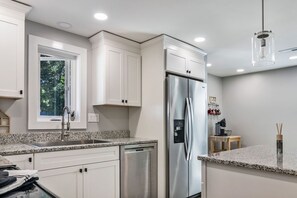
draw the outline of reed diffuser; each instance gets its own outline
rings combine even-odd
[[[283,123],[278,124],[278,123],[276,124],[277,130],[276,141],[277,155],[282,155],[283,153],[283,137],[282,133]]]

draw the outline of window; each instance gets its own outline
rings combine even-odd
[[[39,97],[40,107],[40,116],[49,116],[53,117],[62,115],[62,110],[65,106],[69,107],[73,111],[75,111],[75,97],[73,97],[75,89],[75,76],[73,75],[75,70],[75,60],[68,58],[63,58],[61,53],[61,58],[50,54],[40,53],[39,57],[40,65],[40,93]],[[72,92],[72,85],[74,90]]]
[[[29,129],[58,129],[62,126],[60,122],[63,109],[66,105],[75,114],[75,119],[71,124],[71,128],[86,128],[86,49],[81,48],[58,42],[30,35],[29,40],[29,112],[28,125]]]

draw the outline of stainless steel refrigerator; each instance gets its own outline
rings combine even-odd
[[[201,193],[201,162],[197,158],[198,155],[207,153],[207,131],[206,118],[207,120],[206,109],[207,85],[201,82],[183,77],[168,75],[166,80],[167,98],[167,137],[168,159],[168,197],[173,198],[181,198],[192,197]]]

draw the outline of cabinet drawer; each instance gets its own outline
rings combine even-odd
[[[34,167],[35,169],[40,170],[44,170],[57,168],[85,164],[101,162],[115,160],[119,159],[119,148],[120,147],[117,146],[113,147],[109,147],[89,149],[76,150],[66,151],[62,151],[43,153],[39,153],[35,154]]]
[[[29,169],[33,169],[33,154],[26,154],[22,155],[17,155],[5,156],[5,158],[14,164],[19,168],[24,170]]]

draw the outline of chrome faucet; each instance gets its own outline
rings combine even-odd
[[[70,116],[71,112],[69,108],[66,105],[63,109],[62,116],[62,124],[61,122],[62,126],[61,139],[61,141],[64,141],[65,140],[65,136],[69,136],[70,124]],[[66,111],[68,115],[67,128],[66,134],[65,132],[65,128],[64,130],[65,124],[65,120],[64,116],[65,112]]]

